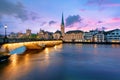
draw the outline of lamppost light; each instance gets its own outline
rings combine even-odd
[[[7,25],[5,25],[4,27],[6,30],[7,26]]]

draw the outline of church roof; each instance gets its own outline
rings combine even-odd
[[[75,34],[79,33],[83,33],[83,31],[79,30],[74,30],[66,32],[68,34],[75,33]]]
[[[61,31],[58,30],[54,33],[58,33],[61,34]]]

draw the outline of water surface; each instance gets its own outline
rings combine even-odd
[[[0,64],[0,80],[120,80],[120,45],[110,45],[84,44],[65,44],[61,45],[58,45],[54,47],[48,48],[42,51],[27,51],[26,54],[19,55],[15,54],[11,56],[9,61],[5,63]]]

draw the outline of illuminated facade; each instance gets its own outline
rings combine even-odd
[[[20,32],[18,32],[18,38],[23,38],[24,36],[24,34]]]
[[[120,42],[120,29],[116,29],[114,30],[113,30],[106,32],[106,41],[109,42]]]
[[[103,32],[100,32],[96,34],[93,36],[93,42],[105,42],[105,37]]]
[[[32,30],[28,29],[26,31],[26,36],[31,36],[31,31]]]
[[[17,38],[17,34],[13,32],[12,31],[8,37],[9,38]]]
[[[48,38],[48,40],[53,38],[52,35],[52,33],[48,32],[45,31],[40,29],[39,33],[37,34],[37,38],[47,40]]]
[[[83,38],[84,40],[83,36],[83,32],[79,30],[74,30],[76,31],[70,31],[66,32],[65,37],[64,35],[63,41],[68,42],[83,42]]]
[[[84,32],[84,42],[92,42],[93,40],[93,34],[90,32]]]
[[[61,39],[62,33],[61,35],[61,31],[56,31],[53,35],[53,39],[57,40],[60,39]]]

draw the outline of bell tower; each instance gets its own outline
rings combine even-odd
[[[62,12],[62,16],[61,27],[61,32],[63,38],[65,34],[65,30],[64,21],[64,17]]]

